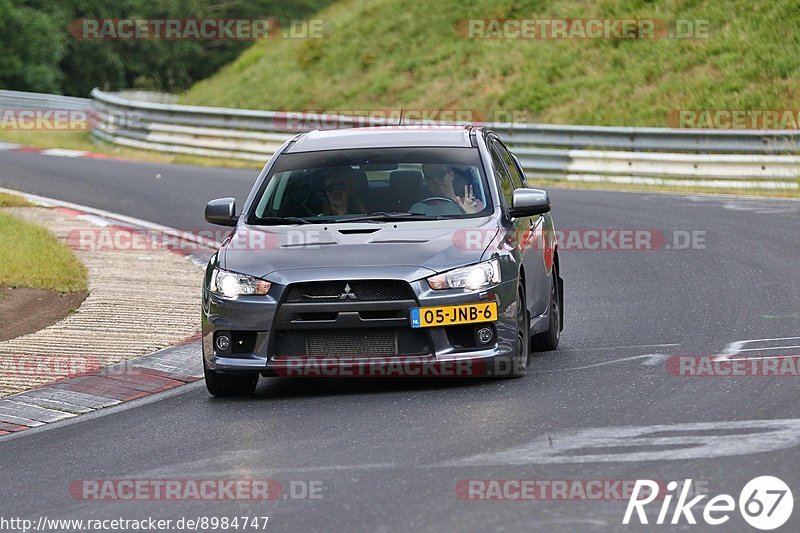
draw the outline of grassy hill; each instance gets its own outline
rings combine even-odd
[[[682,1],[608,0],[595,3],[576,0],[459,1],[453,0],[342,0],[316,15],[334,26],[327,39],[281,39],[257,43],[213,77],[197,84],[182,97],[182,103],[261,109],[306,110],[443,109],[527,111],[532,120],[553,123],[664,126],[670,109],[800,109],[800,10],[794,0],[751,1],[687,0]],[[588,40],[472,40],[461,37],[456,26],[462,18],[654,18],[710,21],[708,39]]]

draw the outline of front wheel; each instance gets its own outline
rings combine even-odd
[[[259,374],[222,374],[206,368],[204,364],[204,373],[206,386],[209,393],[215,396],[223,397],[226,396],[241,396],[253,394],[258,382]]]
[[[518,294],[516,302],[516,320],[517,332],[515,357],[511,362],[511,371],[508,377],[517,378],[525,376],[530,362],[530,322],[529,322],[524,289],[520,286],[518,289]]]
[[[550,296],[548,329],[531,337],[531,350],[538,352],[555,350],[559,344],[562,326],[561,319],[561,293],[559,289],[558,276],[557,271],[553,269]]]

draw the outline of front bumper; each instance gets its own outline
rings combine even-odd
[[[293,303],[289,290],[297,285],[273,284],[268,296],[250,296],[231,300],[203,290],[203,354],[206,367],[217,372],[258,372],[264,375],[293,376],[445,376],[462,377],[500,374],[508,371],[516,348],[515,304],[517,280],[510,280],[488,289],[470,292],[460,290],[432,291],[424,281],[383,280],[408,285],[407,297],[388,301],[307,303]],[[288,333],[322,335],[326,332],[343,331],[342,327],[349,331],[363,331],[366,343],[389,328],[398,333],[397,338],[408,335],[425,336],[425,349],[409,354],[370,353],[355,355],[330,354],[316,349],[309,353],[298,352],[287,355],[277,339]],[[486,302],[495,300],[498,305],[498,320],[473,325],[469,327],[489,326],[496,334],[489,344],[463,342],[466,326],[457,332],[452,326],[415,329],[410,327],[409,308]],[[220,350],[215,341],[219,335],[228,335],[232,341],[229,350]]]

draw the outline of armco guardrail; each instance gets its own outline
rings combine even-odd
[[[800,130],[703,130],[501,123],[486,125],[498,132],[517,155],[529,176],[574,181],[593,181],[737,187],[797,188],[800,175],[800,140]],[[389,124],[387,120],[320,114],[263,111],[170,104],[170,98],[146,93],[143,98],[135,93],[109,93],[94,89],[92,93],[93,100],[69,99],[70,104],[87,107],[90,101],[97,114],[93,136],[103,141],[139,149],[264,162],[286,140],[297,133],[318,127],[322,129]],[[27,94],[29,104],[64,108],[68,98],[0,91],[0,109],[9,98],[18,109]]]
[[[55,95],[4,90],[0,90],[0,109],[28,110],[33,109],[45,110],[49,109],[68,110],[87,110],[92,108],[93,102],[91,99]]]
[[[736,131],[518,124],[490,124],[514,150],[528,174],[533,177],[587,181],[641,181],[645,183],[665,183],[690,180],[699,185],[748,186],[797,189],[800,176],[800,157],[793,155],[800,152],[800,132],[790,130]],[[363,117],[247,110],[178,105],[138,101],[94,89],[92,94],[101,119],[93,134],[104,140],[132,147],[179,153],[263,161],[287,139],[316,125],[329,128],[365,125]],[[388,124],[386,120],[374,119],[365,124],[373,125]]]

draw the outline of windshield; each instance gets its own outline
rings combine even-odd
[[[371,149],[324,151],[281,155],[261,189],[248,219],[249,224],[289,224],[355,220],[417,220],[484,216],[491,210],[491,201],[477,150],[468,148],[383,148]]]

